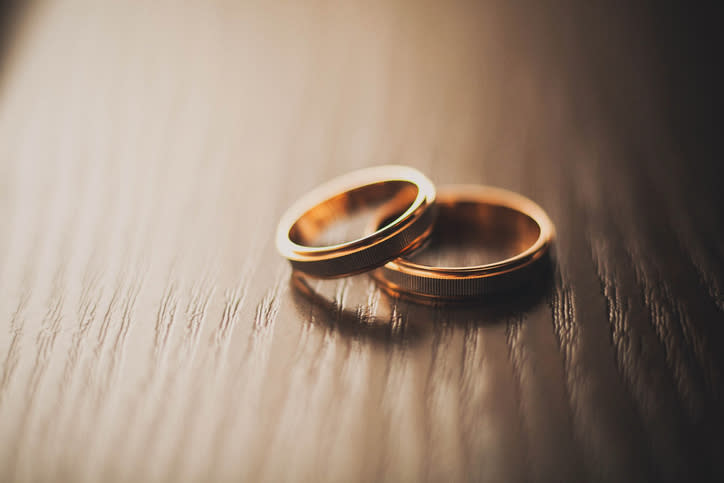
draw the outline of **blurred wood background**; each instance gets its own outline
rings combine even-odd
[[[708,71],[686,56],[700,34],[697,27],[671,39],[680,9],[596,7],[580,3],[374,2],[40,2],[3,11],[0,122],[0,481],[35,481],[722,481],[722,343],[724,332],[724,257],[720,154],[708,148],[718,129],[699,116],[709,105],[694,75]],[[557,257],[550,285],[537,298],[518,294],[483,309],[430,309],[388,299],[365,277],[317,284],[318,304],[290,286],[290,270],[272,246],[276,219],[293,200],[326,179],[359,167],[386,163],[418,166],[437,183],[487,183],[518,191],[541,203],[558,227]]]

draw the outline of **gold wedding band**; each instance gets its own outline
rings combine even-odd
[[[457,267],[431,266],[413,262],[407,257],[399,258],[372,272],[373,277],[390,293],[428,300],[457,300],[474,298],[515,288],[532,279],[544,265],[555,233],[554,226],[542,208],[524,196],[505,190],[491,187],[462,185],[439,188],[437,197],[438,215],[434,230],[430,237],[430,243],[435,244],[441,237],[446,238],[472,235],[481,238],[499,237],[514,254],[497,262],[480,265]],[[378,218],[377,223],[384,223],[389,211]],[[426,246],[413,256],[431,248]]]
[[[330,278],[351,275],[373,269],[418,247],[431,232],[435,216],[435,188],[431,181],[417,170],[409,167],[388,165],[360,170],[329,181],[297,201],[283,216],[278,227],[276,241],[279,252],[290,261],[293,268],[315,277]],[[320,246],[313,245],[321,233],[334,222],[359,210],[383,202],[386,210],[393,209],[400,215],[381,224],[371,234],[355,240],[339,244]]]

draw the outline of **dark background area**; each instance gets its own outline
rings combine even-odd
[[[662,2],[649,6],[647,12],[650,16],[656,53],[662,66],[662,84],[665,94],[661,101],[667,113],[667,120],[671,125],[672,135],[681,147],[681,157],[692,170],[689,188],[692,192],[698,192],[697,184],[702,183],[705,190],[713,195],[714,218],[720,221],[719,227],[721,231],[721,209],[723,202],[721,186],[722,175],[721,120],[722,97],[720,87],[722,79],[720,55],[722,43],[722,29],[717,26],[722,18],[722,7],[714,2],[702,2],[694,5],[683,2]]]

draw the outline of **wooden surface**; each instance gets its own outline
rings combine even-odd
[[[722,343],[724,332],[724,258],[721,178],[700,142],[686,119],[674,122],[670,93],[687,83],[654,40],[661,25],[649,22],[644,11],[564,5],[513,7],[505,3],[419,2],[146,2],[45,2],[13,11],[5,24],[0,92],[0,481],[696,481],[700,476],[722,481]],[[273,233],[278,217],[293,200],[321,182],[355,168],[384,163],[410,164],[426,172],[436,183],[487,183],[518,191],[540,202],[559,229],[553,280],[537,294],[517,294],[482,309],[429,309],[387,299],[366,276],[315,285],[316,303],[290,286],[290,267],[274,252]]]

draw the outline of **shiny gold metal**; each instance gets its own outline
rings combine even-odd
[[[430,244],[439,244],[441,237],[448,242],[458,236],[479,237],[480,242],[507,243],[506,252],[512,254],[501,260],[481,265],[457,267],[442,267],[425,265],[411,261],[409,256],[394,260],[372,272],[372,276],[390,293],[429,301],[440,300],[465,300],[511,289],[520,286],[537,274],[547,260],[550,245],[555,235],[554,226],[542,208],[528,198],[506,190],[483,186],[460,185],[440,188],[437,196],[438,214],[435,228],[430,238]],[[383,224],[386,217],[383,213],[377,221]],[[429,249],[424,247],[412,257]]]
[[[403,166],[387,165],[356,171],[327,182],[297,201],[282,217],[277,230],[276,242],[279,252],[290,261],[294,269],[318,278],[333,278],[364,272],[380,266],[419,246],[431,232],[435,217],[435,188],[431,181],[416,169]],[[313,245],[322,232],[336,221],[358,210],[384,202],[385,211],[394,210],[398,215],[392,219],[388,219],[367,236],[346,243],[324,246]]]

